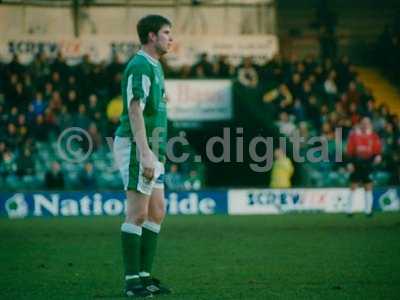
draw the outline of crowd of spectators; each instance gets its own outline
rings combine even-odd
[[[400,184],[400,121],[399,116],[391,113],[389,107],[382,104],[378,105],[371,90],[364,86],[357,75],[356,68],[345,55],[336,61],[329,59],[321,61],[310,55],[302,60],[294,56],[286,59],[278,55],[271,60],[263,64],[256,64],[251,57],[244,58],[242,63],[236,67],[230,64],[228,58],[223,56],[215,58],[213,62],[208,59],[207,55],[203,54],[197,63],[191,67],[185,66],[175,70],[165,66],[169,76],[180,78],[228,78],[233,79],[246,89],[249,95],[255,95],[267,111],[271,112],[275,119],[275,123],[281,134],[288,137],[297,133],[306,141],[300,145],[303,154],[312,147],[307,141],[313,136],[319,136],[326,139],[328,146],[330,163],[322,163],[314,166],[323,177],[330,172],[339,172],[340,176],[348,178],[349,174],[346,152],[343,151],[344,159],[343,163],[334,163],[335,155],[335,131],[340,128],[345,148],[349,133],[358,127],[363,116],[371,119],[374,131],[380,136],[383,147],[383,161],[376,166],[376,171],[387,176],[386,184]],[[301,174],[300,185],[312,186],[313,182],[306,182],[313,177],[309,175],[312,171],[308,170]],[[391,40],[395,42],[398,48],[398,39],[394,38]],[[297,166],[303,169],[306,164]],[[397,59],[400,52],[396,51]]]
[[[193,66],[184,65],[173,69],[163,61],[166,78],[223,78],[232,79],[248,89],[257,91],[258,99],[268,110],[272,111],[281,134],[291,136],[296,130],[305,138],[315,135],[324,136],[330,142],[334,143],[334,133],[336,128],[342,128],[344,139],[364,115],[371,118],[375,131],[381,136],[384,147],[383,161],[379,167],[390,174],[390,183],[394,184],[399,182],[400,149],[399,140],[400,124],[399,117],[390,113],[389,108],[383,105],[377,106],[372,93],[360,82],[354,67],[346,56],[335,62],[328,59],[320,63],[312,56],[301,60],[294,58],[284,59],[278,55],[264,64],[255,64],[251,57],[246,57],[239,66],[232,65],[226,56],[216,57],[212,62],[204,53]],[[116,57],[108,64],[103,63],[97,64],[91,63],[87,56],[83,57],[82,62],[70,67],[60,53],[54,60],[48,59],[44,53],[37,55],[29,65],[22,65],[16,55],[10,63],[0,65],[0,178],[4,179],[10,176],[24,176],[35,175],[35,166],[34,159],[37,143],[55,141],[63,130],[71,126],[83,128],[91,135],[95,150],[108,146],[105,137],[112,136],[118,123],[118,107],[116,99],[120,96],[120,85],[124,64]],[[177,166],[171,166],[167,181],[171,188],[182,188],[195,189],[204,184],[197,173],[188,170],[186,179],[179,178],[175,173],[179,173]],[[94,166],[89,163],[82,167],[81,182],[88,186],[95,187],[96,183],[92,176]],[[48,188],[54,187],[49,182],[55,181],[62,188],[62,179],[50,180],[60,172],[56,164],[49,163],[49,170],[43,179]]]
[[[267,110],[272,111],[281,134],[285,136],[291,136],[296,133],[305,140],[300,146],[303,154],[312,146],[307,141],[313,136],[323,137],[327,142],[330,163],[321,163],[315,166],[319,172],[326,175],[337,172],[348,178],[347,159],[345,151],[343,163],[334,163],[336,151],[335,144],[335,133],[338,128],[345,143],[350,132],[358,127],[362,117],[369,117],[372,121],[373,129],[381,137],[383,148],[383,161],[375,167],[377,172],[381,172],[387,176],[386,184],[400,184],[400,120],[398,115],[392,114],[387,106],[377,104],[372,91],[365,87],[358,77],[355,66],[349,61],[348,57],[343,57],[334,63],[329,59],[319,62],[311,56],[301,60],[293,58],[286,60],[278,56],[261,67],[247,62],[241,67],[254,70],[248,74],[256,73],[248,77],[258,78],[259,84],[254,88],[253,81],[237,79],[248,88],[260,90],[260,99]],[[302,175],[299,184],[309,186],[306,181],[312,178],[310,170]],[[301,164],[299,168],[304,168],[308,164]]]
[[[119,95],[121,74],[124,65],[115,58],[109,65],[90,63],[88,57],[84,57],[81,63],[75,66],[68,66],[61,53],[53,60],[48,59],[44,53],[37,55],[29,65],[20,64],[19,57],[15,55],[10,63],[0,65],[0,180],[12,176],[20,177],[27,175],[33,176],[36,174],[34,157],[37,153],[37,143],[54,141],[64,129],[72,126],[81,127],[91,135],[95,148],[101,147],[106,143],[103,137],[112,135],[118,123],[118,118],[108,118],[106,110],[109,100]],[[53,188],[51,177],[52,173],[48,172],[43,179],[46,187]],[[57,163],[55,162],[47,167],[55,173]],[[61,187],[61,180],[57,179],[56,184]]]
[[[394,20],[393,24],[385,26],[384,30],[378,39],[376,46],[376,52],[374,56],[377,62],[385,74],[398,83],[400,82],[400,75],[398,70],[400,69],[400,12]]]
[[[20,62],[16,54],[10,63],[0,64],[0,186],[29,177],[40,176],[37,188],[59,189],[68,188],[66,184],[66,171],[64,167],[67,163],[60,156],[44,157],[46,170],[40,174],[36,158],[52,147],[65,129],[72,127],[78,127],[84,129],[89,135],[95,152],[99,150],[111,151],[105,137],[112,137],[118,124],[122,105],[120,97],[120,89],[122,74],[125,66],[116,55],[109,64],[102,63],[96,64],[91,62],[88,56],[84,56],[81,63],[74,65],[69,65],[60,53],[55,59],[49,59],[43,52],[36,55],[32,62],[27,65]],[[81,164],[80,169],[75,176],[76,188],[84,189],[100,187],[96,173],[96,163],[89,160]],[[191,170],[186,170],[187,175],[182,174],[183,182],[176,187],[180,189],[190,188]],[[89,147],[84,138],[83,142],[74,146],[82,148]]]

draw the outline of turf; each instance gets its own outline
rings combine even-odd
[[[175,291],[173,295],[158,297],[164,299],[379,299],[400,299],[400,214],[396,213],[378,214],[373,218],[357,215],[350,219],[342,215],[305,214],[299,215],[262,216],[167,216],[159,245],[159,255],[154,272]],[[0,299],[122,299],[122,266],[120,252],[119,229],[121,218],[107,217],[91,217],[87,218],[61,218],[14,220],[0,220]]]

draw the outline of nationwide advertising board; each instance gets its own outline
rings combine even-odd
[[[31,193],[0,193],[0,216],[12,218],[39,217],[59,217],[82,216],[113,216],[122,215],[125,209],[125,194],[122,192],[53,192],[33,192]],[[215,191],[201,191],[199,192],[170,192],[166,193],[166,209],[168,214],[174,215],[181,214],[185,215],[202,214],[206,215],[227,213],[227,193]]]
[[[241,189],[206,191],[166,192],[166,214],[175,215],[202,215],[225,214],[235,215],[246,214],[278,214],[298,212],[309,212],[342,213],[347,211],[349,190],[344,188],[329,189]],[[117,216],[122,215],[125,209],[125,194],[121,192],[35,192],[21,193],[0,193],[0,217],[13,218],[38,217],[102,216]],[[376,188],[374,192],[374,198],[373,207],[375,211],[400,211],[400,188]],[[352,207],[352,212],[364,212],[364,190],[356,190]]]

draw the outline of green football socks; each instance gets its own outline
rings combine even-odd
[[[123,223],[121,228],[122,251],[125,276],[125,280],[130,280],[139,279],[140,263],[141,240],[142,232],[142,227],[129,223]]]
[[[142,231],[141,242],[141,249],[140,272],[140,276],[149,276],[152,270],[153,263],[156,251],[159,232],[160,232],[160,225],[152,222],[146,221],[143,225]]]

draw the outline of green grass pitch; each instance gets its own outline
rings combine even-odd
[[[368,218],[362,215],[357,215],[350,219],[343,215],[305,214],[272,216],[168,216],[164,224],[154,273],[174,290],[174,295],[158,297],[164,299],[332,299],[400,299],[400,213],[387,213]],[[86,218],[60,218],[13,220],[0,219],[0,299],[122,299],[122,271],[119,227],[122,219],[118,217],[90,217]]]

